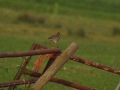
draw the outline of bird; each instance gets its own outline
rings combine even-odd
[[[55,47],[57,42],[60,38],[60,32],[57,32],[56,34],[49,37],[48,36],[48,40],[49,40],[55,44]]]

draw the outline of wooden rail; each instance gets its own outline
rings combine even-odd
[[[58,70],[62,67],[65,62],[67,62],[71,55],[73,55],[76,50],[77,50],[78,46],[74,43],[72,43],[60,56],[56,58],[56,59],[53,63],[48,69],[47,71],[46,69],[46,71],[36,82],[33,86],[33,89],[36,90],[41,90],[43,87],[50,79],[51,78],[55,75],[53,74],[57,74],[55,73],[59,71]]]
[[[16,57],[29,56],[39,55],[42,54],[40,55],[44,54],[55,53],[60,53],[61,49],[59,48],[51,48],[47,49],[35,50],[24,51],[18,52],[4,52],[0,53],[0,58],[11,57]]]
[[[14,90],[15,86],[18,85],[22,84],[35,83],[33,87],[34,90],[38,90],[42,89],[45,84],[49,81],[54,82],[56,83],[65,85],[71,87],[82,90],[96,90],[98,89],[91,88],[78,84],[64,80],[57,78],[55,78],[53,77],[56,72],[60,69],[65,62],[67,62],[68,59],[70,59],[74,61],[88,65],[96,68],[100,69],[120,75],[120,70],[118,69],[112,68],[108,66],[106,66],[102,64],[96,63],[98,62],[93,62],[89,60],[84,59],[76,56],[73,56],[73,54],[77,49],[77,45],[74,43],[73,43],[62,53],[60,48],[49,48],[45,46],[39,44],[33,43],[29,51],[15,52],[4,52],[0,53],[0,58],[11,57],[15,57],[30,56],[27,58],[25,58],[24,62],[23,62],[21,67],[16,74],[13,81],[5,82],[1,82],[0,84],[0,88],[7,87],[9,87],[8,90]],[[35,72],[31,71],[30,73],[25,72],[26,66],[29,62],[29,61],[33,55],[47,54],[49,53],[53,53],[59,57],[55,58],[50,58],[42,74]],[[36,78],[26,79],[20,80],[20,77],[23,75],[21,74],[26,74],[34,77]],[[119,88],[119,84],[117,88],[116,90]]]

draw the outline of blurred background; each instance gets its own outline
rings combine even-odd
[[[77,43],[79,47],[75,55],[84,58],[116,68],[120,69],[120,0],[56,0],[0,0],[0,52],[15,51],[21,51],[28,50],[32,44],[34,42],[48,46],[50,46],[50,41],[49,43],[48,37],[55,34],[60,31],[61,37],[57,44],[63,51],[67,46],[73,42]],[[70,61],[65,64],[61,70],[55,76],[84,85],[91,87],[97,88],[101,90],[114,90],[120,80],[119,75],[112,74],[108,72],[100,70],[81,64],[74,62]],[[9,58],[0,58],[0,81],[5,81],[12,80],[18,68],[15,68],[22,62],[20,58]],[[69,88],[62,85],[58,86],[60,85],[52,83],[46,85],[43,90],[74,90],[76,89]],[[7,75],[11,73],[11,77]],[[32,63],[28,65],[32,66]],[[23,86],[18,89],[23,88]],[[64,67],[66,68],[64,71]],[[34,57],[33,60],[34,62]]]
[[[62,35],[66,35],[73,36],[71,35],[77,36],[93,38],[95,37],[100,38],[109,37],[113,35],[119,35],[120,33],[120,24],[119,26],[120,18],[120,1],[118,0],[89,0],[91,1],[85,0],[80,0],[64,1],[60,0],[56,1],[52,0],[53,1],[43,0],[16,0],[18,1],[10,0],[12,1],[6,0],[0,0],[0,30],[2,35],[5,34],[17,34],[25,36],[25,35],[40,36],[47,33],[52,34],[53,34],[57,31],[61,31]]]

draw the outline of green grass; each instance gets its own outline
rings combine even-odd
[[[100,70],[78,63],[72,61],[68,61],[58,73],[55,76],[60,78],[78,83],[84,85],[102,90],[114,90],[117,84],[120,80],[119,75],[117,75],[104,71]],[[77,56],[91,60],[96,62],[110,66],[116,68],[120,68],[119,61],[120,63],[120,59],[119,54],[120,53],[119,48],[119,42],[114,42],[114,43],[103,41],[96,41],[88,39],[84,39],[80,38],[79,40],[74,40],[74,42],[76,42],[78,44],[79,48],[75,54]],[[49,43],[46,39],[45,41],[39,39],[39,37],[30,37],[26,39],[26,37],[8,36],[0,36],[0,40],[2,45],[1,51],[3,52],[8,51],[21,51],[28,50],[32,43],[33,42],[37,42],[41,44],[48,45],[49,45]],[[0,79],[3,81],[11,80],[14,76],[16,71],[18,70],[17,65],[20,65],[23,60],[22,58],[2,58],[4,59],[0,59],[1,73]],[[58,42],[58,46],[62,48],[63,51],[73,40],[66,42],[66,40],[62,39]],[[43,90],[45,90],[52,87],[53,90],[58,88],[59,87],[60,87],[59,85],[51,83],[50,83],[46,85]],[[61,88],[59,88],[59,90],[61,89],[68,90],[68,88],[62,85]],[[30,63],[29,66],[29,68],[34,64]],[[6,67],[9,71],[10,72],[6,72]],[[36,59],[32,58],[32,62]],[[68,69],[64,70],[63,68],[65,67]],[[7,76],[9,75],[7,73],[11,74],[11,76]],[[72,90],[71,88],[70,90]],[[67,45],[64,45],[65,44]]]
[[[0,43],[1,49],[0,47],[0,52],[15,51],[24,51],[29,49],[33,42],[39,43],[50,47],[50,42],[47,40],[48,36],[52,35],[59,31],[61,34],[61,38],[57,45],[64,51],[67,46],[73,42],[77,43],[79,47],[75,55],[86,59],[119,69],[120,67],[119,62],[120,64],[120,36],[113,36],[113,31],[112,31],[115,27],[120,28],[120,0],[102,0],[98,1],[94,0],[88,1],[90,0],[74,0],[68,1],[58,0],[57,2],[53,0],[52,1],[44,0],[16,0],[18,1],[12,0],[0,0]],[[55,76],[56,77],[78,83],[87,86],[100,89],[98,90],[114,90],[120,80],[120,76],[85,65],[69,60],[60,70]],[[17,65],[20,65],[23,60],[20,56],[20,58],[0,58],[0,82],[12,80],[16,73],[18,69]],[[42,90],[75,90],[75,89],[49,82]],[[29,22],[29,20],[25,22],[19,19],[20,16],[26,14],[31,17],[30,20],[38,18],[46,19],[44,23]],[[77,34],[81,28],[85,31],[85,37],[81,37]],[[28,66],[30,70],[35,60],[36,60],[37,56],[34,56]],[[15,90],[19,90],[19,88],[24,88],[24,85],[19,87]],[[66,70],[62,69],[66,66]],[[24,76],[21,78],[25,78]]]
[[[94,0],[88,1],[90,0],[71,0],[71,2],[70,2],[67,0],[66,1],[60,0],[57,1],[53,0],[50,1],[46,0],[42,1],[44,0],[16,0],[18,1],[14,0],[10,0],[12,1],[6,0],[1,0],[0,3],[0,7],[10,8],[18,11],[24,10],[25,12],[25,10],[32,11],[39,13],[50,13],[55,14],[57,12],[59,14],[66,15],[64,14],[69,15],[78,15],[88,17],[104,19],[108,18],[108,20],[111,19],[115,20],[120,21],[119,17],[120,11],[119,13],[120,9],[120,4],[119,6],[120,2],[117,0],[102,0],[98,1]]]

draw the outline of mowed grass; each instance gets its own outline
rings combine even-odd
[[[39,0],[31,1],[33,0],[27,1],[29,0],[19,1],[15,2],[14,0],[10,1],[9,0],[0,1],[0,43],[1,49],[0,47],[0,52],[17,51],[25,51],[29,49],[33,42],[45,45],[50,47],[50,42],[46,39],[52,35],[59,31],[61,34],[61,38],[57,44],[63,51],[73,42],[77,43],[79,47],[74,55],[96,62],[115,68],[120,69],[120,36],[113,36],[113,28],[116,27],[120,28],[120,18],[119,20],[120,15],[119,10],[120,2],[117,0],[106,0],[105,2],[102,0],[98,2],[90,1],[86,0],[78,2],[72,1],[68,3],[60,1],[57,2],[53,0],[52,2]],[[84,85],[90,87],[96,88],[100,90],[114,90],[120,80],[120,76],[115,74],[104,71],[79,63],[69,60],[58,72],[55,76],[66,80]],[[12,80],[16,73],[24,58],[20,57],[18,58],[0,58],[0,82]],[[49,82],[42,90],[76,90],[71,88],[61,85]],[[33,62],[37,59],[38,56],[33,56],[28,66],[29,70],[33,66]],[[22,21],[19,17],[23,15],[27,15],[31,17],[26,21]],[[85,32],[85,36],[81,37],[78,33],[82,28]],[[35,21],[37,19],[43,19],[46,21],[40,23]],[[18,90],[21,88],[24,90],[25,86],[19,86],[16,90]],[[26,77],[27,78],[31,78],[28,76],[23,76],[22,79]],[[96,3],[96,8],[94,8],[93,3]],[[48,61],[46,60],[45,64]],[[40,72],[42,71],[43,67]]]
[[[114,90],[120,79],[119,75],[114,74],[104,71],[79,63],[69,60],[61,69],[55,76],[63,79],[67,80],[84,85],[102,90]],[[120,43],[119,42],[115,42],[113,43],[105,41],[96,41],[88,39],[78,38],[76,39],[78,40],[69,40],[67,43],[62,37],[61,39],[58,43],[58,45],[64,52],[64,50],[71,42],[75,42],[78,44],[79,48],[75,54],[74,55],[87,59],[93,61],[109,66],[120,69],[120,64],[119,66],[120,61],[119,52],[120,54],[119,47]],[[49,46],[49,41],[46,40],[47,37],[43,39],[39,39],[39,37],[29,37],[29,38],[17,36],[2,36],[0,37],[1,45],[1,52],[12,51],[23,51],[28,50],[32,43],[35,42],[45,45]],[[18,65],[20,65],[23,60],[21,57],[19,58],[1,58],[0,61],[0,74],[1,72],[0,79],[2,81],[6,81],[10,80],[14,77],[17,70],[19,68]],[[44,88],[43,90],[47,90],[51,89],[52,90],[56,89],[61,90],[61,89],[68,90],[68,89],[73,90],[70,88],[64,87],[63,85],[59,85],[52,83],[48,83]],[[30,70],[32,66],[34,61],[35,61],[37,57],[33,56],[32,60],[29,64],[28,67]],[[66,70],[63,69],[66,68]],[[25,87],[23,86],[22,86],[23,88]],[[23,78],[25,78],[24,76]]]

